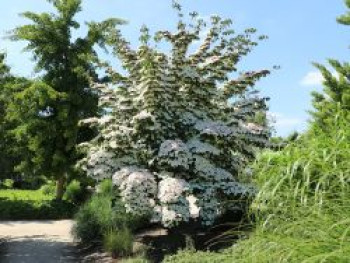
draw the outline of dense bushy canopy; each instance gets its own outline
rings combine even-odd
[[[10,178],[18,174],[14,168],[19,161],[21,157],[21,151],[18,149],[20,148],[13,137],[11,132],[14,127],[16,127],[17,123],[12,121],[7,118],[9,114],[9,105],[10,105],[15,93],[22,89],[29,81],[24,78],[16,77],[10,73],[10,69],[5,62],[6,54],[0,52],[0,178]]]
[[[179,20],[176,32],[160,31],[155,34],[154,40],[158,42],[164,39],[171,47],[170,55],[152,46],[150,33],[146,26],[141,29],[141,46],[134,51],[118,30],[114,30],[105,35],[107,41],[113,48],[114,53],[120,60],[127,74],[122,76],[108,67],[107,71],[113,81],[108,85],[94,84],[100,95],[100,105],[105,111],[104,117],[86,119],[83,123],[97,126],[100,132],[98,137],[89,143],[85,143],[80,146],[88,150],[87,157],[80,163],[86,170],[89,175],[99,180],[112,177],[114,182],[119,188],[127,209],[130,213],[149,214],[156,220],[167,226],[198,216],[204,224],[211,224],[217,216],[225,211],[225,200],[244,195],[251,195],[254,191],[253,187],[238,180],[238,176],[247,162],[253,158],[257,148],[266,146],[269,136],[268,126],[254,124],[257,114],[266,114],[266,98],[259,97],[253,86],[255,82],[270,72],[266,70],[240,73],[237,79],[231,79],[231,73],[237,72],[237,63],[257,44],[252,38],[256,30],[250,28],[242,34],[236,34],[230,27],[232,22],[213,15],[205,38],[201,40],[201,34],[207,30],[207,24],[195,13],[190,14],[191,22],[186,24],[180,6],[175,3],[174,7],[179,11]],[[203,42],[195,52],[190,53],[199,40]]]
[[[10,175],[13,169],[13,163],[11,159],[12,158],[8,158],[9,149],[7,147],[7,142],[5,118],[6,112],[6,98],[8,94],[7,89],[7,85],[11,77],[9,73],[9,69],[5,62],[5,54],[0,53],[0,178]]]
[[[95,43],[103,46],[102,35],[105,29],[110,26],[114,27],[122,21],[115,19],[110,19],[100,23],[88,23],[88,31],[86,36],[76,38],[72,37],[73,31],[81,26],[75,19],[76,14],[81,11],[81,0],[51,0],[57,13],[40,13],[26,12],[21,15],[30,21],[30,23],[16,28],[12,33],[11,40],[27,42],[26,50],[32,52],[36,65],[36,70],[42,73],[41,79],[33,82],[15,96],[9,108],[9,118],[18,124],[13,132],[17,140],[27,153],[18,168],[23,171],[33,171],[57,178],[57,198],[61,199],[63,192],[64,179],[77,159],[76,144],[89,138],[90,132],[79,128],[78,123],[81,119],[97,115],[97,96],[89,87],[89,80],[98,78],[93,64],[97,59],[97,55],[94,49]]]

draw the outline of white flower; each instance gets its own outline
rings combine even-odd
[[[159,163],[162,165],[168,165],[175,168],[177,167],[181,167],[187,169],[189,168],[189,165],[192,159],[192,156],[187,147],[185,143],[184,143],[180,140],[165,140],[160,146],[159,152],[158,153],[158,157],[160,161]]]
[[[157,187],[155,179],[153,174],[146,170],[133,167],[125,167],[118,172],[114,174],[113,179],[114,184],[118,185],[121,192],[122,199],[125,203],[126,208],[127,212],[143,215],[147,214],[151,214],[155,205],[155,201],[154,199],[156,195]]]
[[[109,123],[113,120],[113,117],[109,115],[106,115],[102,116],[99,120],[98,118],[98,123],[101,125],[105,125]]]
[[[200,207],[198,207],[197,202],[198,199],[193,195],[191,195],[186,198],[189,203],[190,215],[193,218],[198,218],[199,216],[200,211]]]
[[[154,123],[155,119],[154,116],[149,112],[147,110],[143,110],[133,117],[133,123],[137,121],[140,121],[149,119],[153,121]]]
[[[218,136],[223,137],[230,137],[235,134],[234,130],[222,122],[218,121],[219,122],[209,121],[199,121],[195,126],[196,129],[202,134]]]
[[[265,130],[264,127],[261,126],[254,123],[242,123],[241,126],[242,127],[246,129],[252,133],[254,134],[258,134],[264,131]]]
[[[112,180],[115,185],[120,186],[128,177],[131,173],[138,171],[142,171],[142,169],[134,166],[130,166],[128,167],[124,167],[118,171],[113,174]]]
[[[80,121],[79,123],[82,125],[90,125],[97,124],[99,121],[99,119],[95,117],[90,118],[86,119]]]
[[[158,198],[160,202],[165,203],[176,203],[180,197],[184,195],[184,194],[188,189],[189,185],[188,184],[185,180],[176,178],[165,178],[159,183],[158,190]]]

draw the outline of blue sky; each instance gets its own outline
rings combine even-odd
[[[235,28],[238,32],[251,27],[257,28],[259,33],[268,35],[269,39],[261,43],[241,64],[240,69],[251,70],[266,68],[271,68],[275,65],[281,66],[280,70],[275,71],[267,78],[259,82],[257,87],[261,90],[262,94],[270,97],[270,111],[276,121],[275,125],[278,135],[286,135],[295,130],[301,131],[305,128],[308,117],[307,111],[310,107],[310,91],[315,90],[320,90],[322,79],[311,63],[315,62],[326,63],[327,58],[334,58],[342,61],[347,60],[350,41],[350,29],[336,23],[335,18],[346,11],[343,0],[196,0],[182,0],[185,11],[197,10],[202,17],[208,17],[212,14],[217,14],[223,17],[233,19]],[[137,47],[140,26],[146,24],[153,30],[168,28],[173,28],[176,19],[169,0],[83,0],[83,12],[78,15],[77,20],[83,24],[83,21],[100,21],[110,17],[118,17],[127,20],[129,24],[123,27],[123,33]],[[10,1],[0,1],[0,36],[5,36],[7,31],[27,22],[17,15],[25,11],[52,11],[51,6],[44,0],[12,0]],[[22,52],[25,43],[14,43],[7,40],[0,39],[0,50],[6,51],[8,55],[7,61],[17,75],[33,76],[33,66],[30,55]],[[84,32],[83,26],[78,35]]]

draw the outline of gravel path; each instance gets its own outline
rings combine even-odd
[[[81,262],[78,256],[77,249],[70,232],[73,222],[70,220],[63,220],[59,221],[0,221],[0,248],[0,263],[42,263],[71,262]]]

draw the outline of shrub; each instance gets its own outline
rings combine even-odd
[[[114,191],[114,187],[111,179],[107,179],[103,180],[97,187],[98,191],[99,194],[112,195]]]
[[[66,196],[64,196],[66,200],[70,201],[75,204],[79,204],[83,202],[86,199],[87,195],[87,190],[82,187],[80,182],[76,180],[74,180],[70,182],[66,188],[65,195]]]
[[[75,224],[73,228],[73,235],[83,243],[90,242],[100,242],[104,234],[111,229],[121,229],[126,226],[130,231],[134,231],[143,226],[147,221],[147,219],[143,217],[134,216],[130,214],[126,213],[124,205],[119,199],[115,199],[114,195],[100,194],[94,194],[90,200],[83,205],[75,216]]]
[[[118,256],[122,257],[131,255],[133,250],[133,236],[129,229],[125,227],[124,228],[115,230],[110,230],[108,231],[104,234],[103,243],[105,250],[111,253],[113,258],[115,258]]]
[[[28,190],[35,190],[40,189],[46,182],[47,184],[47,179],[43,176],[29,176],[22,178],[22,180],[17,182],[17,189]]]
[[[252,196],[255,192],[255,188],[238,180],[237,175],[255,155],[256,149],[267,147],[270,130],[263,120],[267,111],[266,98],[258,96],[253,84],[270,73],[266,70],[241,73],[237,79],[231,79],[232,73],[236,71],[237,62],[265,37],[253,37],[256,31],[248,28],[241,36],[231,29],[231,21],[212,15],[210,23],[205,23],[194,11],[188,26],[181,17],[174,32],[160,31],[155,34],[154,40],[167,42],[172,48],[171,54],[165,53],[154,46],[147,27],[142,27],[141,44],[137,50],[132,49],[117,28],[107,34],[107,44],[111,45],[116,56],[124,66],[127,74],[120,79],[104,85],[96,84],[99,92],[101,107],[110,109],[102,118],[92,118],[82,121],[82,124],[95,125],[99,132],[99,136],[88,143],[85,142],[79,146],[87,150],[87,156],[79,163],[89,175],[98,180],[113,178],[113,182],[119,189],[128,211],[134,214],[153,215],[153,221],[157,221],[168,227],[190,221],[191,217],[197,217],[204,225],[210,225],[226,210],[225,201],[236,196]],[[191,44],[201,38],[201,31],[208,30],[207,36],[198,50],[192,53]],[[173,5],[180,14],[182,8],[177,4]],[[197,201],[192,205],[188,199],[192,198]],[[112,69],[108,68],[112,75],[118,75]],[[193,211],[199,211],[198,217]]]
[[[76,207],[72,203],[65,201],[60,201],[52,200],[53,196],[44,196],[41,191],[15,190],[2,190],[0,197],[0,220],[21,220],[58,219],[68,219],[72,217],[76,211]]]
[[[113,223],[111,222],[112,216],[111,201],[109,197],[100,195],[94,195],[88,202],[83,205],[75,216],[75,224],[73,228],[73,235],[83,243],[96,242],[100,240],[103,234],[104,229],[107,229]]]
[[[56,188],[54,184],[50,183],[43,185],[40,189],[44,195],[54,195],[56,191]]]
[[[4,179],[2,183],[1,184],[1,188],[8,189],[12,189],[14,184],[14,181],[11,179]]]

